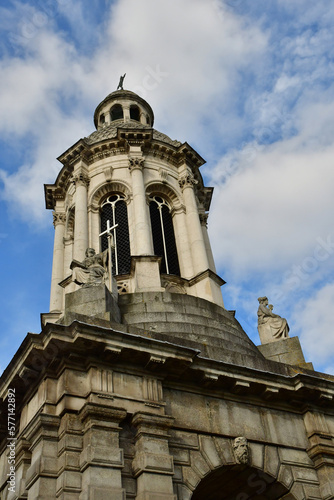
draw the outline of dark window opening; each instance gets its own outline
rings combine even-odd
[[[130,106],[130,119],[138,121],[140,121],[140,111],[138,107],[136,106]]]
[[[154,197],[151,201],[149,206],[150,210],[151,224],[153,239],[154,251],[155,255],[162,257],[161,266],[161,274],[174,274],[180,276],[180,272],[177,252],[172,218],[168,204],[161,197]]]
[[[101,232],[105,231],[107,227],[107,221],[109,220],[111,227],[118,223],[118,226],[113,231],[113,233],[115,248],[112,261],[113,265],[113,275],[117,275],[128,274],[130,271],[131,258],[128,223],[127,206],[123,195],[111,195],[103,202],[101,210]],[[107,235],[103,235],[101,246],[103,251],[108,248],[108,242]]]
[[[111,121],[112,121],[124,118],[123,117],[123,109],[121,105],[117,104],[113,106],[110,111]]]
[[[100,123],[103,124],[105,123],[105,116],[106,115],[102,114],[100,116]]]

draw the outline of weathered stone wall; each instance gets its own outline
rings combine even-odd
[[[247,437],[250,451],[248,488],[268,488],[273,480],[290,492],[286,499],[332,499],[330,469],[323,466],[323,458],[316,448],[315,433],[327,442],[327,452],[333,454],[334,416],[319,412],[292,410],[258,398],[251,402],[243,398],[197,387],[164,381],[163,376],[126,366],[116,366],[112,369],[96,360],[84,369],[80,365],[83,361],[74,357],[72,361],[67,360],[57,374],[46,376],[22,410],[19,438],[17,442],[17,484],[16,495],[6,492],[6,451],[3,447],[1,458],[1,499],[6,500],[22,498],[34,499],[109,500],[133,499],[142,500],[190,500],[201,481],[215,471],[237,465],[232,446],[233,439],[239,435]],[[263,471],[263,475],[257,478],[256,471]],[[317,469],[310,448],[314,451]]]

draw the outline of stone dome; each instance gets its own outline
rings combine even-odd
[[[97,107],[94,114],[94,123],[96,128],[98,129],[114,121],[121,121],[126,122],[130,120],[133,120],[145,125],[152,127],[154,122],[154,114],[150,105],[142,98],[132,91],[126,90],[118,90],[109,94]]]

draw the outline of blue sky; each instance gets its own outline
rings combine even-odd
[[[2,263],[2,308],[0,336],[0,370],[5,368],[28,331],[38,333],[40,329],[39,314],[48,311],[53,242],[52,213],[45,210],[43,184],[54,182],[60,167],[57,157],[80,138],[94,131],[93,112],[98,103],[117,86],[120,74],[127,73],[125,87],[139,94],[151,104],[155,114],[155,127],[173,138],[190,143],[207,161],[202,171],[206,184],[216,187],[208,224],[218,272],[228,283],[222,288],[226,307],[237,311],[236,316],[255,343],[259,343],[256,314],[259,296],[267,295],[276,313],[288,318],[291,336],[299,335],[307,360],[313,362],[317,370],[334,373],[334,349],[332,319],[334,296],[334,232],[333,219],[334,197],[334,63],[334,4],[325,0],[172,0],[90,0],[16,1],[0,8],[0,148],[0,248]]]

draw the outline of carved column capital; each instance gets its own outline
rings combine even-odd
[[[144,166],[144,158],[139,158],[129,157],[129,169],[131,172],[136,169],[138,169],[142,171]]]
[[[72,176],[71,180],[72,182],[75,186],[82,185],[88,188],[90,180],[88,176],[85,173],[81,172],[80,172]]]
[[[179,184],[181,189],[183,190],[187,187],[194,187],[198,182],[194,177],[193,173],[189,170],[191,169],[187,169],[184,173],[179,176]]]
[[[199,216],[200,221],[201,225],[207,227],[208,224],[207,223],[209,214],[207,213],[200,213]]]
[[[61,213],[54,211],[52,212],[53,218],[53,223],[55,227],[59,224],[63,224],[64,225],[66,221],[66,215],[65,213]]]

